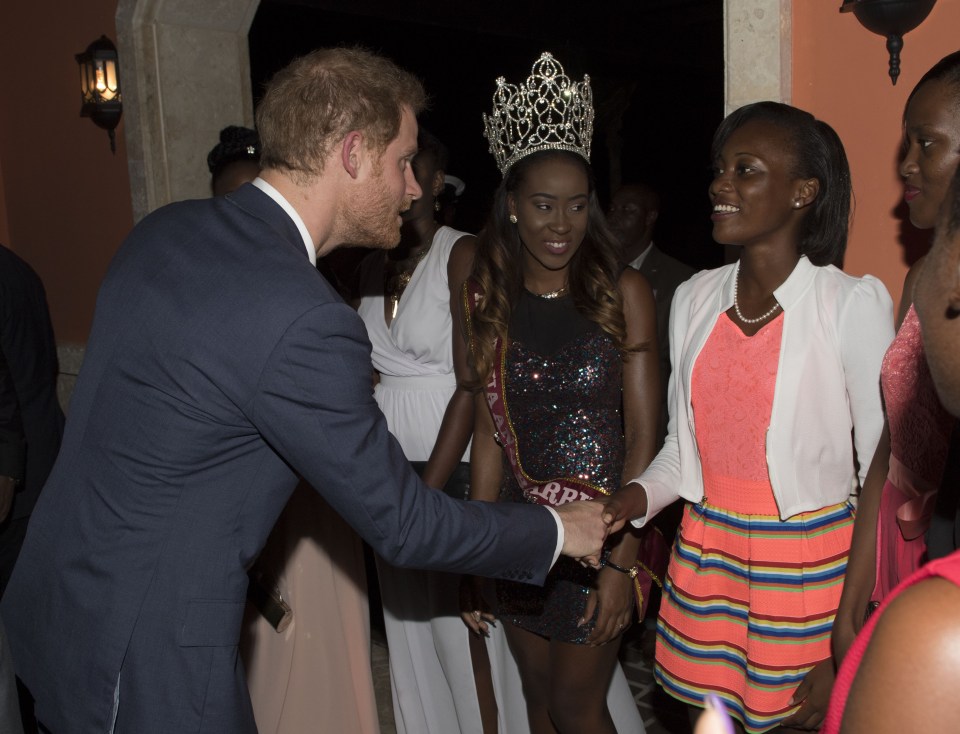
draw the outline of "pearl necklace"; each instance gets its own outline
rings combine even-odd
[[[780,304],[776,302],[767,312],[756,318],[748,318],[744,317],[739,307],[738,300],[739,264],[738,262],[735,276],[734,289],[734,306],[735,312],[739,320],[745,324],[756,324],[764,321],[774,314],[780,308]]]

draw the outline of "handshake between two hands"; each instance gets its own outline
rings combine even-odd
[[[609,534],[619,531],[629,520],[646,514],[646,495],[644,489],[638,484],[630,483],[608,498],[599,500],[570,502],[556,508],[564,527],[564,540],[561,553],[580,561],[583,565],[598,568],[602,547]]]

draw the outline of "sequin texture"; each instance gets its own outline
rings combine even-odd
[[[621,409],[622,360],[610,337],[597,329],[575,336],[554,353],[546,357],[513,340],[507,350],[505,382],[508,411],[518,439],[520,457],[525,473],[540,483],[562,475],[575,477],[613,493],[620,485],[624,456]],[[566,558],[559,559],[543,588],[511,582],[497,582],[500,614],[517,626],[552,639],[584,644],[593,624],[576,627],[587,601],[586,589],[594,585],[596,572]],[[508,464],[504,459],[503,501],[526,502]]]

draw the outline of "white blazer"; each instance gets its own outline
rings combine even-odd
[[[783,334],[770,422],[766,437],[766,456],[769,475],[781,519],[843,502],[862,485],[882,431],[883,417],[879,377],[882,358],[894,334],[892,301],[883,284],[873,276],[852,277],[832,266],[817,267],[803,256],[787,280],[773,294],[784,310]],[[632,521],[638,528],[679,497],[697,503],[705,496],[690,393],[693,367],[720,314],[732,307],[736,268],[734,264],[696,274],[676,290],[670,318],[670,345],[672,370],[668,390],[669,417],[667,441],[654,460],[636,481],[647,490],[648,514]]]

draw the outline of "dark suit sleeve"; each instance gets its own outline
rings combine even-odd
[[[530,505],[462,502],[426,487],[411,469],[372,396],[370,348],[362,322],[352,309],[341,303],[316,306],[288,328],[264,368],[250,418],[272,446],[340,513],[379,554],[394,565],[459,571],[474,574],[542,583],[551,564],[557,541],[556,523],[546,508]]]
[[[56,456],[63,428],[63,416],[57,401],[56,386],[58,367],[56,347],[43,285],[39,277],[28,265],[0,246],[0,361],[0,442],[9,448],[0,448],[0,452],[20,453],[20,474],[17,478],[24,482],[14,510],[15,516],[22,517],[30,512]]]
[[[26,447],[18,401],[10,372],[2,351],[0,351],[0,476],[11,477],[19,482],[23,480],[24,472]]]

